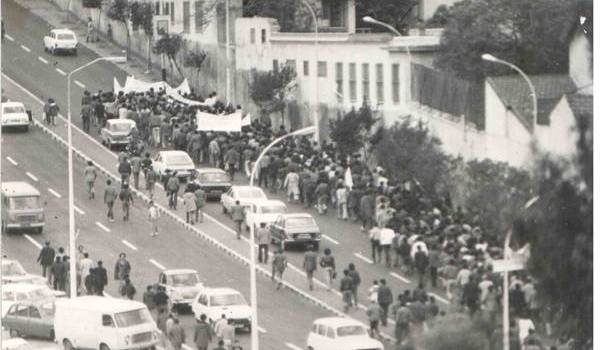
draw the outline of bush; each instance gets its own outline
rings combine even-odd
[[[480,327],[472,322],[466,314],[451,314],[438,320],[429,332],[424,337],[422,343],[423,350],[484,350],[489,348],[487,337]]]
[[[341,117],[329,121],[330,137],[337,145],[337,148],[343,158],[342,159],[359,151],[362,147],[367,145],[367,138],[373,125],[376,122],[371,109],[365,102],[362,107],[357,111],[353,108],[352,110]]]
[[[101,8],[102,4],[102,1],[100,0],[82,0],[82,6],[85,8]]]

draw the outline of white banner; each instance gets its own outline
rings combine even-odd
[[[153,83],[149,82],[146,82],[136,79],[132,76],[127,76],[125,84],[122,88],[116,79],[114,79],[114,91],[117,95],[121,90],[125,93],[134,92],[146,92],[152,89],[157,92],[161,89],[165,90],[166,94],[173,99],[181,103],[189,105],[207,105],[204,103],[188,99],[182,96],[181,94],[187,94],[191,92],[187,79],[185,79],[178,87],[174,88],[162,81]]]
[[[242,114],[238,112],[226,115],[217,115],[199,111],[198,110],[196,115],[197,121],[197,130],[202,131],[210,131],[233,132],[241,132],[242,122],[241,115]]]
[[[241,122],[241,126],[250,126],[251,124],[251,116],[252,115],[248,114],[242,118]]]

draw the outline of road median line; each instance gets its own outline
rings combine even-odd
[[[53,195],[58,198],[62,198],[62,196],[57,192],[51,188],[48,188],[48,191]]]
[[[155,260],[153,259],[149,259],[149,262],[156,267],[161,270],[166,270],[166,267]]]
[[[29,235],[28,234],[24,234],[23,236],[36,247],[39,249],[42,249],[42,245]]]
[[[107,227],[101,223],[97,221],[94,223],[103,230],[108,233],[112,231]]]
[[[8,156],[6,156],[6,158],[9,162],[15,166],[19,165],[18,164],[18,162],[17,162],[12,158]]]
[[[26,172],[26,176],[27,176],[31,179],[36,182],[40,181],[39,180],[36,176],[29,172]]]
[[[136,247],[131,243],[124,239],[123,238],[122,243],[131,249],[135,251],[136,251],[139,249]]]

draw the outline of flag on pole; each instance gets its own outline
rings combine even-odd
[[[353,187],[353,181],[350,167],[347,167],[345,174],[344,181],[346,186],[350,189],[354,188]]]

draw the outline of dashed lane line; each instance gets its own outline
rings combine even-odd
[[[293,350],[303,350],[302,348],[297,346],[291,343],[287,342],[284,344],[289,348]]]
[[[75,80],[74,83],[80,87],[84,89],[87,87],[82,83],[77,80]]]
[[[13,37],[7,34],[5,34],[5,38],[12,42],[15,40]]]
[[[36,176],[29,172],[26,172],[26,176],[27,176],[31,179],[36,182],[40,181],[39,180]]]
[[[125,241],[123,238],[122,243],[131,249],[135,251],[136,251],[139,249],[136,247],[131,243],[126,240]]]
[[[262,327],[258,326],[257,328],[259,332],[265,334],[263,333],[267,333],[266,329],[265,329]]]
[[[155,260],[153,259],[149,259],[149,262],[159,269],[162,270],[166,270],[166,267]]]
[[[58,198],[62,198],[62,196],[57,192],[51,188],[48,188],[48,191],[56,197]]]
[[[45,58],[38,56],[38,60],[43,63],[46,64],[48,64],[48,62]]]
[[[360,259],[370,264],[373,264],[373,261],[370,259],[364,256],[359,253],[354,253],[354,257],[355,256]]]
[[[408,279],[394,272],[390,272],[390,275],[393,277],[406,283],[410,283],[412,282]]]
[[[21,45],[20,46],[23,50],[27,52],[31,52],[31,48],[30,50],[27,46]]]
[[[54,69],[60,74],[64,76],[65,76],[68,74],[62,70],[58,68]]]
[[[22,235],[35,246],[39,249],[42,249],[42,245],[29,235],[27,234]]]
[[[111,230],[107,227],[101,223],[97,221],[96,222],[95,224],[99,227],[106,232],[110,232]]]
[[[8,156],[6,156],[6,158],[9,162],[15,166],[19,165],[17,164],[19,163],[15,161],[15,160]]]
[[[332,243],[336,245],[339,245],[339,241],[338,241],[327,235],[326,234],[322,234],[323,238],[324,238]]]
[[[76,206],[74,206],[74,210],[79,214],[81,215],[85,215],[85,212],[83,210]]]

